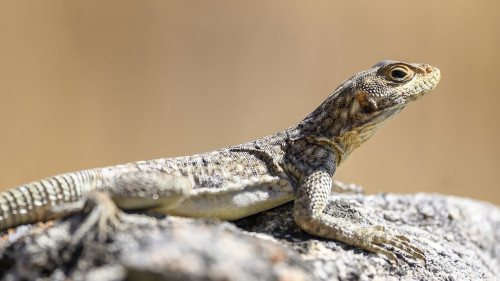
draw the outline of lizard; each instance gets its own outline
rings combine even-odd
[[[330,193],[337,190],[332,179],[337,167],[357,148],[370,138],[380,127],[410,104],[437,86],[440,79],[440,70],[432,65],[384,60],[342,82],[326,100],[302,121],[282,131],[250,142],[192,156],[155,159],[61,174],[23,185],[0,193],[0,231],[20,225],[51,220],[100,206],[109,206],[101,210],[143,210],[178,216],[198,218],[214,218],[231,221],[264,211],[293,200],[294,220],[301,229],[312,235],[335,240],[376,253],[381,254],[398,264],[397,256],[383,245],[390,245],[425,263],[425,255],[404,236],[391,234],[380,226],[359,226],[323,212]],[[94,215],[90,214],[79,229],[83,232],[94,225],[99,225],[99,233],[119,221],[115,211],[101,211]]]

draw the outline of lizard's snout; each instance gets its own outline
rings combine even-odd
[[[421,64],[419,67],[419,72],[424,74],[427,78],[424,82],[426,84],[430,84],[431,88],[431,89],[435,87],[439,81],[440,79],[440,69],[434,66],[425,64]]]
[[[430,65],[426,65],[425,68],[426,73],[430,73],[436,71],[437,68],[434,68],[434,67]]]
[[[439,77],[440,76],[440,72],[439,68],[436,67],[431,65],[423,64],[422,64],[420,68],[425,74],[434,74],[434,75]]]
[[[425,64],[413,64],[413,66],[417,68],[417,72],[419,72],[425,74],[430,74],[434,72],[439,72],[439,69],[436,67],[431,65]]]
[[[428,74],[432,74],[434,79],[436,81],[436,85],[438,81],[439,82],[441,75],[440,77],[440,72],[439,68],[430,65],[426,65],[425,68],[426,73]]]

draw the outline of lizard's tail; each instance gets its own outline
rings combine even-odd
[[[0,193],[0,231],[13,227],[24,224],[34,223],[40,221],[45,221],[61,217],[68,214],[50,212],[54,207],[69,202],[75,202],[82,198],[84,194],[99,187],[103,184],[102,175],[98,169],[84,170],[84,171],[62,174],[47,178],[40,181],[34,182]]]

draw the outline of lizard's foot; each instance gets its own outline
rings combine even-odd
[[[109,196],[109,195],[103,192],[95,190],[85,196],[83,211],[88,212],[88,214],[84,221],[74,233],[72,239],[73,243],[78,243],[83,236],[93,228],[97,226],[97,236],[100,241],[104,241],[107,237],[109,230],[117,227],[121,222],[121,217],[123,213],[116,205]]]
[[[411,257],[422,260],[426,266],[426,260],[423,251],[409,244],[409,240],[407,237],[400,235],[393,235],[386,232],[383,226],[376,226],[372,227],[367,227],[359,228],[354,232],[356,241],[353,244],[369,251],[382,254],[394,261],[397,266],[398,264],[397,258],[395,254],[378,245],[384,244],[388,244],[398,248],[410,255]]]

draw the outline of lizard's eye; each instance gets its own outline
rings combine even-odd
[[[390,79],[396,82],[401,82],[408,81],[411,77],[411,72],[409,69],[399,66],[390,70],[389,75]]]

